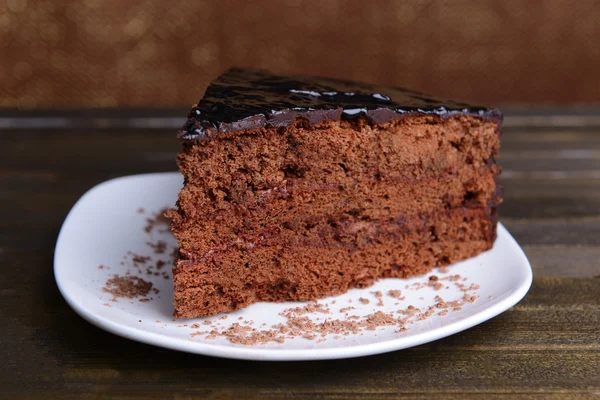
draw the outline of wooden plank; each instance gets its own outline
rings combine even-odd
[[[522,197],[542,196],[548,198],[555,196],[564,198],[570,195],[572,200],[576,200],[580,197],[584,197],[588,196],[593,197],[600,195],[600,180],[596,179],[560,179],[545,177],[547,178],[529,178],[513,176],[511,177],[501,175],[500,182],[503,186],[505,190],[505,196],[512,196],[513,198]]]
[[[507,150],[530,151],[535,151],[547,149],[559,149],[557,150],[576,148],[582,148],[593,149],[597,147],[600,142],[598,135],[600,131],[600,127],[588,128],[546,128],[538,129],[534,128],[524,129],[521,127],[509,128],[505,126],[502,130],[501,143],[501,149]]]
[[[578,277],[585,278],[592,278],[600,274],[600,247],[592,247],[576,245],[572,247],[537,246],[527,245],[523,248],[533,268],[534,276]]]
[[[501,221],[515,238],[522,245],[540,245],[567,246],[600,246],[600,218],[587,218],[546,220],[510,219],[501,217]]]
[[[592,172],[600,170],[600,128],[595,131],[586,130],[582,131],[550,131],[536,132],[513,130],[505,131],[502,137],[500,156],[498,160],[504,169],[506,179],[528,173],[534,177],[541,177],[543,173],[551,177],[550,172],[555,172],[556,179],[560,179],[560,171],[572,174],[578,171],[582,177],[586,173],[591,177],[598,178]]]
[[[85,132],[75,131],[62,131],[50,133],[38,131],[26,132],[16,131],[2,132],[7,144],[0,147],[0,156],[3,160],[4,169],[33,170],[64,170],[76,167],[83,171],[145,171],[152,172],[176,169],[175,158],[180,146],[175,137],[175,132],[162,130],[156,131],[139,129],[130,131],[116,130],[117,131],[105,130]]]
[[[573,218],[596,217],[600,216],[600,194],[586,193],[579,197],[575,194],[571,195],[549,194],[540,194],[522,195],[520,192],[510,191],[510,185],[508,190],[505,191],[504,201],[500,207],[500,214],[502,219],[539,219],[562,218]]]

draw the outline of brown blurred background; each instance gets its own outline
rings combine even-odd
[[[266,68],[275,72],[312,74],[407,87],[444,97],[452,97],[491,105],[512,104],[597,104],[600,100],[600,1],[584,0],[387,1],[297,0],[275,1],[195,1],[186,3],[164,0],[130,2],[93,0],[64,1],[42,0],[0,0],[0,107],[45,108],[61,107],[186,106],[197,101],[208,82],[224,69],[232,65]]]

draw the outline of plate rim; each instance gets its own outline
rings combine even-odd
[[[416,335],[378,342],[341,347],[304,349],[270,349],[247,347],[237,347],[191,341],[120,324],[97,314],[75,300],[67,287],[68,277],[64,277],[58,262],[63,246],[65,230],[85,200],[103,187],[124,180],[130,179],[172,176],[181,175],[177,172],[158,172],[153,173],[129,175],[110,179],[93,186],[80,197],[71,208],[60,228],[55,247],[53,263],[55,281],[61,294],[69,306],[84,319],[94,325],[113,334],[132,340],[156,346],[184,352],[224,358],[263,361],[302,361],[353,358],[401,350],[444,338],[478,325],[504,312],[519,302],[529,292],[533,279],[533,272],[530,263],[523,250],[502,223],[498,221],[497,236],[504,235],[514,249],[521,262],[524,275],[523,279],[510,295],[496,303],[462,319],[445,325],[429,329]]]

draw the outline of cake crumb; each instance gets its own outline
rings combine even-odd
[[[113,299],[120,298],[127,298],[131,299],[137,297],[145,297],[152,288],[152,283],[136,276],[120,276],[115,274],[106,281],[105,287],[102,288],[102,291],[113,295]]]
[[[360,300],[359,301],[363,304],[365,305],[370,303],[371,302],[367,299],[362,297],[358,299]]]
[[[150,261],[151,257],[147,256],[143,256],[129,251],[130,252],[126,253],[132,257],[132,262],[134,267],[138,267],[140,264],[143,265]]]
[[[400,298],[402,295],[401,291],[399,290],[389,290],[387,294],[389,296],[393,298],[400,299]]]
[[[170,223],[170,219],[164,215],[170,210],[166,207],[153,214],[152,218],[146,218],[146,225],[143,230],[147,233],[151,233],[156,227],[167,227]],[[163,228],[160,232],[164,232],[167,230]]]
[[[373,291],[375,292],[371,292],[378,300],[377,306],[384,306],[384,303],[382,299],[383,297],[383,295],[381,291]]]
[[[305,306],[285,309],[279,314],[287,318],[291,318],[293,316],[298,316],[313,313],[318,313],[329,314],[331,310],[323,304],[317,303],[310,303]]]
[[[147,245],[153,249],[155,254],[164,254],[167,248],[167,243],[162,240],[158,240],[156,243],[148,242],[146,242]]]

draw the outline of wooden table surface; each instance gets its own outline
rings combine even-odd
[[[174,158],[179,146],[173,132],[182,123],[186,110],[117,111],[0,112],[0,398],[122,398],[126,399],[323,398],[334,399],[407,397],[427,400],[435,396],[451,399],[488,398],[600,398],[600,197],[600,110],[509,110],[505,121],[500,162],[504,167],[505,202],[501,209],[501,220],[525,250],[534,268],[534,284],[525,299],[504,314],[469,330],[429,344],[387,354],[347,360],[308,362],[249,362],[205,357],[157,348],[112,335],[89,324],[71,310],[60,295],[53,278],[53,250],[61,224],[72,205],[89,188],[108,179],[124,175],[176,169]]]

